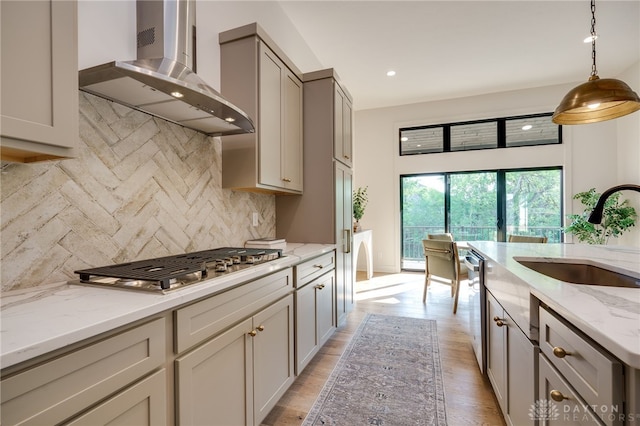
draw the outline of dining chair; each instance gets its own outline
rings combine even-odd
[[[467,276],[467,269],[461,270],[457,246],[456,242],[431,239],[422,240],[425,259],[425,282],[423,294],[423,303],[426,303],[427,291],[433,275],[448,280],[451,286],[451,295],[454,299],[453,312],[455,314],[457,310],[459,289],[461,279]]]
[[[427,238],[433,240],[453,241],[454,241],[453,235],[450,233],[440,233],[436,234],[427,234]]]
[[[545,236],[531,236],[513,235],[509,235],[508,238],[508,242],[516,242],[539,243],[547,243],[547,237]]]

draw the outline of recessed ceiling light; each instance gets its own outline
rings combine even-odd
[[[170,93],[172,94],[171,95],[177,98],[182,98],[184,96],[181,92],[175,91]]]
[[[598,39],[598,35],[596,34],[597,35],[591,36],[591,35],[587,37],[582,41],[585,43],[590,43],[594,40],[596,40]]]
[[[396,74],[396,72],[392,70],[389,71],[385,74],[390,77],[395,76]]]
[[[231,117],[226,117],[228,118],[223,119],[227,122],[231,123],[235,121],[235,119]]]
[[[522,128],[522,130],[530,130],[532,127],[532,125],[528,124],[526,126],[525,124]]]

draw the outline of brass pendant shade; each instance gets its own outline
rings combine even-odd
[[[557,124],[570,125],[593,123],[618,118],[634,112],[640,110],[640,97],[623,81],[615,79],[600,79],[597,75],[591,77],[589,81],[574,88],[566,94],[553,114],[552,121]]]
[[[597,34],[595,30],[595,0],[591,0],[591,12],[592,16],[591,25],[592,62],[592,72],[588,81],[574,88],[566,94],[552,116],[552,121],[557,124],[565,125],[588,124],[618,118],[634,112],[640,110],[640,97],[623,81],[615,79],[600,79],[597,74],[596,61],[596,42]]]

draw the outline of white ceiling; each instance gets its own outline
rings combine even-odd
[[[353,96],[355,109],[366,109],[558,84],[587,81],[591,71],[591,45],[582,42],[589,35],[591,19],[590,4],[588,0],[554,1],[531,0],[493,1],[359,1],[285,1],[280,2],[282,8],[323,65],[335,69]],[[598,75],[602,78],[614,78],[640,59],[640,0],[599,0],[596,4],[596,30],[599,35],[596,46]],[[385,74],[391,68],[398,73],[390,79]],[[640,87],[631,87],[638,93]]]

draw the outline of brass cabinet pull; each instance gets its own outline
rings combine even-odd
[[[554,347],[553,350],[553,354],[558,358],[563,358],[566,356],[571,355],[571,353],[566,351],[564,348],[560,347]]]
[[[348,155],[344,155],[345,160],[346,159],[350,159],[350,156]]]
[[[315,288],[321,290],[325,287],[325,284],[318,284],[320,285],[316,285]]]
[[[291,180],[292,179],[288,178],[285,177],[281,179],[285,182],[291,182]]]
[[[257,335],[257,331],[256,330],[252,330],[247,334],[251,336],[251,337],[255,337]]]
[[[314,268],[322,269],[323,267],[323,265],[317,264],[312,266],[316,267]]]
[[[261,332],[262,330],[263,332],[265,328],[264,325],[261,325],[257,327],[257,330]]]
[[[569,397],[564,396],[560,391],[556,390],[552,390],[550,393],[551,398],[555,401],[557,402],[561,402],[566,399],[569,399]]]
[[[497,317],[499,316],[494,316],[494,318],[493,319],[498,327],[502,327],[502,326],[506,325],[506,320],[503,318]]]

